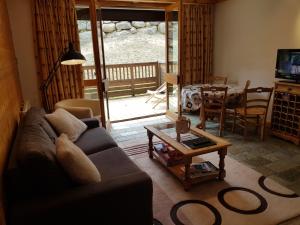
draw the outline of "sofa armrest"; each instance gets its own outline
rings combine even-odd
[[[145,172],[139,172],[94,184],[75,187],[57,195],[41,199],[36,199],[29,202],[19,203],[14,209],[9,216],[10,220],[9,222],[14,225],[29,224],[35,225],[40,224],[46,225],[55,224],[84,224],[135,225],[152,225],[153,216],[152,207],[152,196],[153,190],[151,178]]]
[[[96,118],[85,118],[80,120],[85,123],[87,125],[88,129],[96,128],[99,127],[99,120]]]

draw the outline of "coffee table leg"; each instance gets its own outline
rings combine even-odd
[[[185,191],[187,191],[191,188],[190,173],[190,165],[192,161],[192,159],[186,159],[185,164],[185,179],[183,183],[184,183],[184,187]]]
[[[148,130],[147,131],[148,138],[149,140],[149,144],[148,148],[149,158],[153,159],[153,151],[152,153],[153,149],[153,133]]]
[[[227,153],[227,148],[225,148],[218,151],[218,153],[220,158],[219,165],[219,180],[224,180],[225,176],[226,176],[226,172],[224,168],[225,168],[225,162],[224,160]]]

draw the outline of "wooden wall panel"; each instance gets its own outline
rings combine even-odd
[[[11,143],[19,118],[19,114],[22,100],[18,75],[16,59],[13,44],[12,37],[7,9],[6,2],[5,0],[0,0],[0,69],[0,129],[1,133],[0,138],[0,184],[0,224],[3,225],[5,224],[4,220],[3,207],[2,177],[8,153]]]

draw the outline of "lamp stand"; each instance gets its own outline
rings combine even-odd
[[[44,107],[46,111],[46,112],[50,112],[50,106],[47,94],[49,85],[53,80],[56,73],[60,65],[60,64],[67,65],[78,65],[83,63],[87,61],[86,60],[84,56],[80,53],[75,51],[75,50],[71,42],[70,41],[68,49],[66,47],[55,62],[53,67],[49,73],[49,74],[46,80],[41,84],[40,89],[42,92]]]
[[[63,55],[64,55],[65,51],[65,49],[63,53],[61,53],[61,54],[54,64],[54,65],[49,74],[46,80],[41,84],[40,89],[42,92],[45,111],[48,113],[50,112],[50,106],[47,94],[48,90],[48,88],[50,84],[53,80],[56,73],[60,65],[61,60]]]

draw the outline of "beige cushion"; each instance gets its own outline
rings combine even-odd
[[[87,125],[77,118],[70,113],[63,109],[59,108],[54,111],[53,113],[44,115],[46,118],[51,124],[59,134],[65,133],[69,138],[73,142],[77,140],[80,135],[87,129]]]
[[[80,184],[86,184],[99,182],[101,181],[101,177],[99,172],[95,166],[79,147],[69,140],[67,135],[61,134],[59,138],[57,138],[56,143],[56,153],[57,159],[60,164],[73,181]]]

